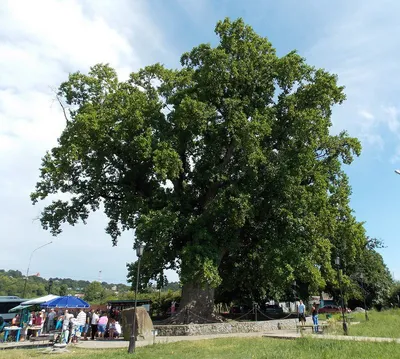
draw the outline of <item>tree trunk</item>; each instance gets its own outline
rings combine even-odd
[[[178,324],[201,323],[221,322],[224,319],[214,313],[214,288],[210,288],[209,286],[201,287],[193,283],[188,283],[183,286],[181,300],[177,314],[171,317],[171,323]]]

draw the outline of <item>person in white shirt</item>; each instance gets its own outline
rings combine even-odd
[[[74,315],[70,313],[69,313],[68,309],[66,309],[63,316],[63,330],[65,326],[68,327],[69,323],[71,318],[75,316]]]
[[[113,319],[112,318],[109,327],[109,339],[112,339],[117,338],[120,336],[121,332],[121,326],[118,321],[116,321]]]
[[[63,341],[64,343],[68,343],[70,335],[70,322],[71,318],[74,318],[73,314],[69,313],[67,308],[64,313],[63,320],[62,333],[63,331]]]
[[[117,335],[118,338],[122,333],[121,325],[120,325],[118,321],[116,321],[114,325],[115,327],[115,332]]]
[[[99,320],[99,316],[98,313],[93,310],[92,311],[91,328],[91,339],[94,340],[94,338],[97,332],[97,328],[98,324],[97,324]]]
[[[80,311],[78,315],[77,316],[77,321],[79,328],[78,332],[82,333],[85,325],[86,323],[86,313],[82,310],[84,309],[80,309]]]

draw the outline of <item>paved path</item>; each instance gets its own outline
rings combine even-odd
[[[210,335],[186,336],[156,337],[155,343],[169,343],[181,341],[189,341],[227,338],[234,337],[246,338],[255,337],[260,337],[280,339],[298,339],[302,337],[302,335],[293,330],[280,330],[264,333],[244,333],[222,334]],[[395,342],[400,344],[400,339],[373,337],[352,336],[336,335],[321,335],[309,334],[308,336],[316,339],[331,340],[361,341],[376,342]],[[116,340],[114,341],[85,341],[77,344],[77,347],[90,349],[121,348],[128,348],[128,341]],[[137,347],[141,347],[153,344],[153,341],[138,341],[136,344]]]
[[[243,333],[221,334],[209,335],[187,336],[176,336],[160,337],[156,337],[155,342],[156,344],[161,343],[169,343],[181,341],[191,341],[224,338],[239,337],[243,338],[258,337],[263,337],[266,333],[259,332],[257,333]],[[117,348],[123,348],[128,347],[129,342],[121,340],[97,340],[93,341],[83,341],[76,345],[77,347],[81,348],[94,349]],[[137,341],[135,346],[140,347],[154,344],[152,339],[148,341]]]
[[[243,338],[260,337],[290,340],[294,340],[302,337],[302,335],[294,330],[277,330],[269,332],[221,334],[209,335],[155,337],[155,343],[169,343],[181,341],[190,341],[229,338],[236,337]],[[128,341],[120,340],[98,340],[81,341],[80,343],[70,345],[69,348],[72,346],[84,349],[106,349],[127,348],[129,343]],[[332,335],[322,334],[324,335],[306,334],[305,336],[317,339],[330,340],[363,341],[374,342],[391,342],[400,343],[400,338],[396,339],[391,338],[371,337],[354,336]],[[18,343],[6,343],[0,344],[0,349],[23,348],[30,348],[34,347],[38,348],[38,346],[28,342],[22,342]],[[148,341],[140,341],[136,342],[136,347],[141,347],[151,345],[153,344],[153,339]]]

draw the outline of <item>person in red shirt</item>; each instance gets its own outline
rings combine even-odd
[[[35,319],[35,325],[37,326],[41,326],[42,322],[42,317],[40,312],[38,312]]]

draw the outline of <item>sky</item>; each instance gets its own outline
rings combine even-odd
[[[346,86],[347,101],[333,112],[333,133],[345,130],[362,141],[363,152],[347,170],[353,190],[351,203],[358,221],[364,221],[368,235],[384,240],[386,247],[379,251],[396,279],[400,279],[400,244],[397,239],[400,214],[400,176],[393,171],[400,166],[400,100],[399,96],[400,44],[400,2],[396,0],[351,0],[302,0],[249,0],[245,3],[238,0],[39,0],[2,0],[0,6],[0,268],[26,271],[32,250],[53,240],[53,242],[33,253],[29,274],[39,273],[43,278],[64,277],[122,283],[126,280],[126,263],[134,261],[133,232],[124,234],[116,247],[112,247],[111,239],[105,234],[106,218],[100,212],[91,216],[87,225],[66,226],[60,236],[54,237],[42,229],[37,219],[43,206],[32,206],[29,196],[38,180],[41,157],[54,146],[66,123],[55,97],[55,90],[70,72],[85,72],[96,63],[108,63],[117,70],[122,80],[130,73],[148,64],[159,62],[169,67],[178,67],[180,55],[201,43],[217,43],[214,28],[217,21],[226,17],[241,17],[261,35],[267,37],[281,56],[295,49],[312,65],[338,74],[340,84]],[[170,280],[177,280],[176,274],[169,273]]]

